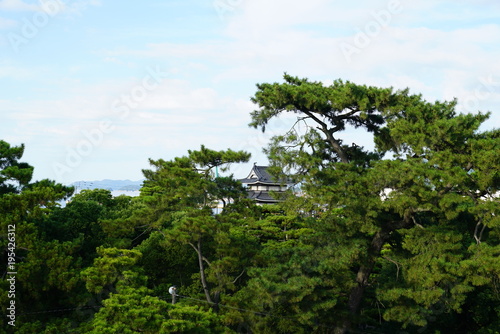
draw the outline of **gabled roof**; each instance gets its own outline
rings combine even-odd
[[[279,202],[279,200],[273,197],[268,193],[270,192],[262,191],[249,191],[248,194],[249,194],[249,198],[254,200],[259,203],[275,203]]]
[[[275,180],[267,171],[268,166],[257,166],[255,163],[251,171],[247,177],[243,179],[238,180],[245,184],[255,184],[259,183],[264,184],[269,184],[276,185],[280,184],[280,182]]]

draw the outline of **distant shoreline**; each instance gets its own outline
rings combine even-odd
[[[131,192],[138,191],[142,188],[143,180],[134,181],[128,180],[119,180],[103,179],[105,180],[85,181],[80,181],[74,182],[69,185],[75,187],[77,193],[78,192],[85,189],[105,189],[111,191],[127,191]]]

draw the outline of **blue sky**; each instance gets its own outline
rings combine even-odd
[[[250,101],[256,83],[281,81],[284,72],[328,84],[338,78],[362,84],[409,89],[431,101],[458,98],[460,112],[492,111],[492,116],[485,128],[500,127],[500,2],[491,0],[420,1],[398,0],[368,1],[286,0],[176,0],[164,1],[46,0],[40,1],[0,0],[0,138],[14,145],[26,144],[24,160],[35,167],[35,179],[49,178],[65,183],[81,180],[120,179],[141,179],[141,169],[149,167],[148,158],[171,159],[203,144],[212,149],[248,150],[253,156],[251,162],[267,163],[261,150],[271,135],[284,131],[294,119],[286,117],[276,121],[266,134],[248,127],[250,112],[255,109]],[[348,130],[343,138],[369,145],[370,137]],[[249,164],[231,168],[237,177],[245,177],[250,168]]]

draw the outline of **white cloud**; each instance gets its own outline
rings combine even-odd
[[[16,26],[17,24],[17,22],[13,20],[9,19],[7,19],[0,17],[0,30],[5,29],[11,28]]]
[[[0,0],[0,10],[13,11],[35,11],[39,10],[40,6],[31,4],[26,3],[21,0]]]
[[[98,7],[102,5],[101,1],[99,0],[82,0],[78,1],[72,1],[65,3],[64,11],[68,14],[78,15],[82,15],[89,7]]]
[[[6,62],[0,62],[0,79],[3,78],[7,78],[11,80],[22,80],[31,78],[34,74],[31,69],[21,67],[21,66],[10,64],[12,63]]]
[[[194,88],[190,87],[188,82],[184,80],[173,79],[163,80],[162,85],[150,92],[140,107],[144,109],[165,109],[169,110],[173,109],[182,110],[189,109],[202,110],[213,109],[215,106],[217,93],[212,88]]]
[[[27,3],[21,0],[0,0],[0,10],[15,12],[37,12],[44,11],[52,16],[64,13],[67,15],[80,15],[91,6],[101,6],[101,0],[83,0],[77,1],[55,0],[40,0],[35,4],[31,3]],[[0,19],[0,28],[2,28],[1,21]]]
[[[464,99],[471,95],[462,89],[476,82],[479,76],[489,73],[500,73],[500,47],[500,26],[488,24],[444,30],[433,27],[420,27],[406,26],[400,22],[396,25],[383,27],[378,34],[372,37],[368,46],[359,49],[359,53],[353,55],[351,63],[346,60],[339,47],[342,41],[352,43],[358,31],[352,30],[351,35],[330,33],[328,37],[305,30],[296,30],[285,18],[289,13],[292,17],[301,11],[301,7],[288,6],[282,16],[273,20],[264,14],[258,17],[257,4],[246,5],[242,14],[237,14],[229,26],[231,41],[211,41],[190,45],[167,43],[148,44],[145,49],[136,51],[121,51],[122,55],[131,54],[160,59],[166,57],[183,58],[188,63],[216,64],[219,70],[210,78],[215,83],[280,81],[283,72],[318,80],[344,78],[358,83],[401,88],[409,87],[413,93],[422,93],[427,100],[456,98]],[[173,107],[192,104],[192,97],[179,95],[179,90],[175,87],[169,92],[162,92],[162,98],[152,99],[158,106]],[[298,18],[297,24],[315,20],[304,15]],[[412,9],[422,9],[433,4],[428,3]],[[273,12],[274,4],[263,6]],[[320,14],[319,23],[327,15]],[[255,35],[255,29],[260,30],[259,34]],[[262,32],[262,39],[256,38]]]

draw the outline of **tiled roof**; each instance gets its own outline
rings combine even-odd
[[[258,166],[255,164],[247,178],[241,179],[240,178],[240,182],[247,184],[263,183],[266,184],[278,184],[281,182],[277,182],[267,171],[268,166]]]
[[[273,203],[280,201],[272,197],[269,193],[270,192],[262,191],[249,191],[248,194],[250,199],[252,199],[258,202],[262,202]]]

